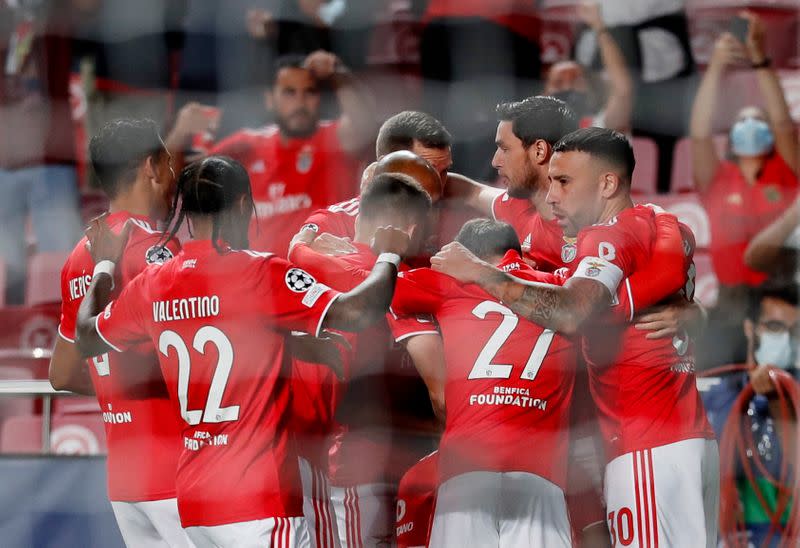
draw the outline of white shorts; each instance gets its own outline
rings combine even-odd
[[[545,479],[533,474],[524,472],[471,472],[450,478],[439,487],[430,540],[430,547],[499,546],[540,546],[549,548],[572,547],[571,532],[564,495],[559,487]]]
[[[214,526],[205,526],[189,527],[185,529],[190,538],[197,548],[310,548],[310,540],[305,517],[294,517],[286,518],[280,517]]]
[[[172,548],[193,546],[181,525],[177,505],[177,498],[152,501],[134,502],[125,502],[111,501],[112,508],[121,533],[126,545],[131,548],[168,547]]]
[[[335,511],[340,543],[343,548],[390,546],[395,544],[395,525],[397,485],[387,484],[365,484],[347,488],[331,486],[331,497]]]
[[[606,466],[605,479],[606,514],[612,545],[635,548],[666,547],[716,547],[719,509],[719,455],[716,441],[697,438],[625,454],[614,459]]]
[[[308,526],[312,548],[340,548],[335,512],[333,507],[327,474],[319,468],[315,467],[303,458],[298,458],[304,498],[303,510]]]

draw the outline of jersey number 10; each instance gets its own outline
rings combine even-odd
[[[239,406],[220,407],[233,362],[233,348],[231,342],[221,330],[211,326],[204,326],[197,331],[192,344],[193,348],[201,354],[205,354],[206,344],[211,343],[217,347],[218,359],[208,393],[204,410],[188,410],[188,394],[191,360],[187,346],[181,337],[174,331],[163,331],[159,338],[159,351],[165,356],[169,356],[170,348],[174,348],[177,354],[178,362],[178,395],[182,418],[190,425],[196,425],[201,422],[210,423],[217,423],[239,420]]]
[[[506,379],[511,376],[513,365],[494,364],[492,362],[498,352],[511,335],[518,324],[519,320],[512,310],[494,301],[483,301],[472,310],[473,315],[483,320],[490,313],[496,313],[502,315],[502,321],[479,354],[467,379],[478,379],[487,378]],[[554,337],[554,332],[546,328],[538,338],[521,374],[521,378],[528,381],[532,381],[536,378]]]

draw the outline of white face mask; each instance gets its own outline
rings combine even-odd
[[[760,335],[758,347],[755,351],[754,356],[758,365],[772,365],[785,370],[795,367],[796,353],[795,341],[792,340],[788,331],[777,333],[765,331]]]

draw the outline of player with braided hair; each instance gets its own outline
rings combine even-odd
[[[183,418],[183,451],[176,474],[177,503],[183,526],[196,546],[308,546],[309,538],[302,512],[297,461],[289,426],[290,401],[289,364],[286,335],[293,330],[319,335],[327,328],[359,332],[384,316],[391,300],[399,261],[410,245],[408,235],[389,226],[376,229],[372,243],[379,256],[368,279],[347,293],[339,293],[316,281],[311,275],[274,255],[246,250],[247,230],[253,210],[249,179],[241,164],[226,157],[211,157],[185,168],[180,175],[169,234],[175,233],[186,219],[193,235],[173,261],[148,269],[129,284],[115,300],[111,301],[112,273],[124,245],[125,234],[115,235],[103,220],[95,220],[87,232],[96,268],[78,315],[77,344],[84,356],[149,344],[155,346],[175,414]]]

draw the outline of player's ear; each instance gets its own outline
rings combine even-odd
[[[156,158],[153,155],[149,155],[146,159],[143,166],[145,177],[149,180],[158,183],[157,162]]]
[[[620,178],[615,174],[611,172],[606,172],[601,175],[600,183],[602,196],[605,198],[610,198],[616,194],[622,184]]]
[[[548,163],[552,154],[552,148],[549,143],[542,139],[537,139],[528,149],[528,154],[531,161],[536,164],[541,165]]]

